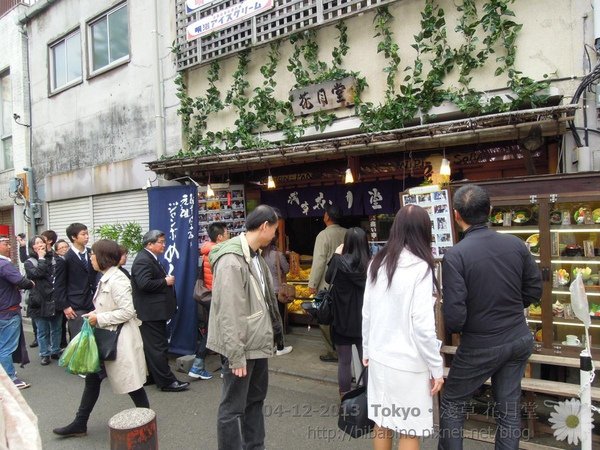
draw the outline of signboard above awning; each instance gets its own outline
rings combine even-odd
[[[234,25],[271,9],[274,5],[273,0],[245,0],[243,2],[217,12],[210,16],[205,17],[189,25],[186,29],[186,37],[188,42],[217,31]]]

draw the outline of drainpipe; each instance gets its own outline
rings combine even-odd
[[[165,147],[165,139],[164,101],[162,92],[161,65],[159,50],[159,37],[160,39],[158,24],[158,0],[153,0],[153,28],[152,32],[154,35],[153,43],[154,61],[155,66],[153,87],[154,92],[155,126],[156,152],[158,159],[166,154]]]

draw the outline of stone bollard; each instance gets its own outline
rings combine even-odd
[[[129,408],[115,415],[109,420],[110,438],[110,450],[158,450],[158,442],[156,420],[156,415],[153,410],[146,408]]]

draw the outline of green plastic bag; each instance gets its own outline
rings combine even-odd
[[[95,339],[93,330],[89,323],[88,319],[84,317],[84,322],[81,331],[70,342],[59,360],[59,365],[66,368],[69,373],[86,375],[100,371],[100,363],[97,345]]]

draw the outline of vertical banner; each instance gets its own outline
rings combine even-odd
[[[166,243],[165,252],[159,260],[166,268],[168,275],[175,275],[175,287],[178,309],[174,317],[169,324],[171,335],[169,350],[174,353],[185,355],[195,353],[197,338],[197,306],[193,296],[193,290],[196,281],[199,255],[198,250],[198,195],[196,186],[179,186],[152,188],[148,189],[150,229],[157,229],[166,233]]]

